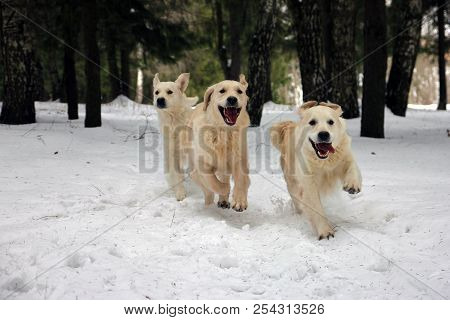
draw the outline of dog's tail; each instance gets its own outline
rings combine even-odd
[[[186,97],[186,100],[187,106],[191,108],[195,106],[197,103],[199,99],[197,96],[195,97]]]
[[[291,130],[295,127],[295,123],[292,121],[286,121],[278,123],[271,127],[270,132],[271,142],[278,150],[282,152],[284,142],[290,130]]]

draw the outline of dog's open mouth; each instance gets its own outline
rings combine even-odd
[[[224,120],[227,125],[232,126],[236,123],[238,117],[241,111],[241,108],[233,107],[225,107],[219,106],[219,110]]]
[[[325,159],[328,158],[329,153],[333,153],[336,151],[335,150],[331,143],[316,143],[309,139],[315,151],[317,156],[321,159]]]

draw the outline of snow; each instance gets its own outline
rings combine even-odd
[[[65,105],[57,103],[41,103],[37,105],[38,123],[24,126],[0,126],[0,297],[12,299],[363,299],[437,299],[450,297],[449,220],[450,195],[449,146],[450,113],[409,109],[407,119],[386,114],[386,140],[359,138],[359,119],[348,121],[355,154],[363,174],[363,192],[355,197],[340,192],[326,201],[326,212],[338,228],[335,239],[318,241],[308,223],[294,211],[279,168],[278,154],[267,142],[268,121],[295,118],[288,107],[270,105],[263,118],[263,133],[251,128],[249,138],[252,171],[248,210],[242,213],[212,207],[204,209],[202,194],[192,182],[188,182],[188,198],[178,203],[167,189],[161,165],[154,172],[140,173],[138,157],[139,139],[138,126],[147,127],[146,138],[159,137],[156,113],[150,106],[137,105],[122,97],[103,107],[103,128],[84,129],[82,120],[66,121]],[[157,160],[161,164],[162,153],[159,146]]]

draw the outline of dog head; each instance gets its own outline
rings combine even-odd
[[[153,102],[154,106],[161,110],[170,110],[174,108],[184,106],[185,98],[185,92],[189,83],[190,73],[183,73],[179,76],[175,82],[160,82],[158,72],[153,79]]]
[[[226,80],[209,87],[205,93],[203,108],[207,113],[210,120],[214,122],[214,125],[227,126],[235,126],[243,123],[245,117],[240,114],[245,113],[248,100],[248,96],[246,94],[246,90],[248,86],[244,75],[240,75],[240,82],[234,81]]]
[[[322,102],[318,105],[316,101],[308,101],[300,107],[299,111],[302,126],[306,131],[306,140],[303,146],[306,150],[320,159],[323,160],[327,159],[330,153],[334,153],[336,149],[340,144],[345,134],[345,126],[344,122],[340,117],[342,113],[342,110],[340,106],[335,104]]]

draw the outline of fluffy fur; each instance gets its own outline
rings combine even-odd
[[[341,107],[335,104],[323,103],[318,104],[314,101],[310,101],[301,106],[299,110],[301,120],[297,123],[289,121],[276,124],[271,129],[271,142],[281,153],[281,164],[288,189],[296,208],[307,216],[320,239],[334,237],[334,230],[325,215],[320,197],[335,190],[337,184],[342,183],[344,190],[350,193],[360,193],[362,180],[360,172],[351,150],[351,140],[346,131],[345,120],[340,117],[342,113]],[[328,138],[325,147],[318,148],[324,137]]]
[[[234,184],[231,207],[238,212],[247,209],[247,195],[250,182],[248,175],[247,146],[246,133],[249,122],[249,118],[246,108],[248,98],[245,92],[248,86],[245,77],[241,74],[240,81],[223,81],[208,88],[205,93],[203,102],[196,106],[192,118],[194,169],[192,173],[192,178],[203,190],[205,198],[205,206],[213,203],[215,194],[219,195],[218,207],[229,208],[230,176],[233,177]]]
[[[186,163],[190,161],[192,131],[187,125],[193,111],[192,107],[198,101],[197,97],[189,98],[185,94],[189,81],[190,73],[184,73],[179,76],[175,82],[161,82],[157,73],[153,81],[154,105],[157,109],[161,131],[163,136],[164,146],[164,158],[166,178],[169,187],[175,191],[176,200],[181,201],[186,197],[186,193],[183,181],[184,179],[184,170]]]

